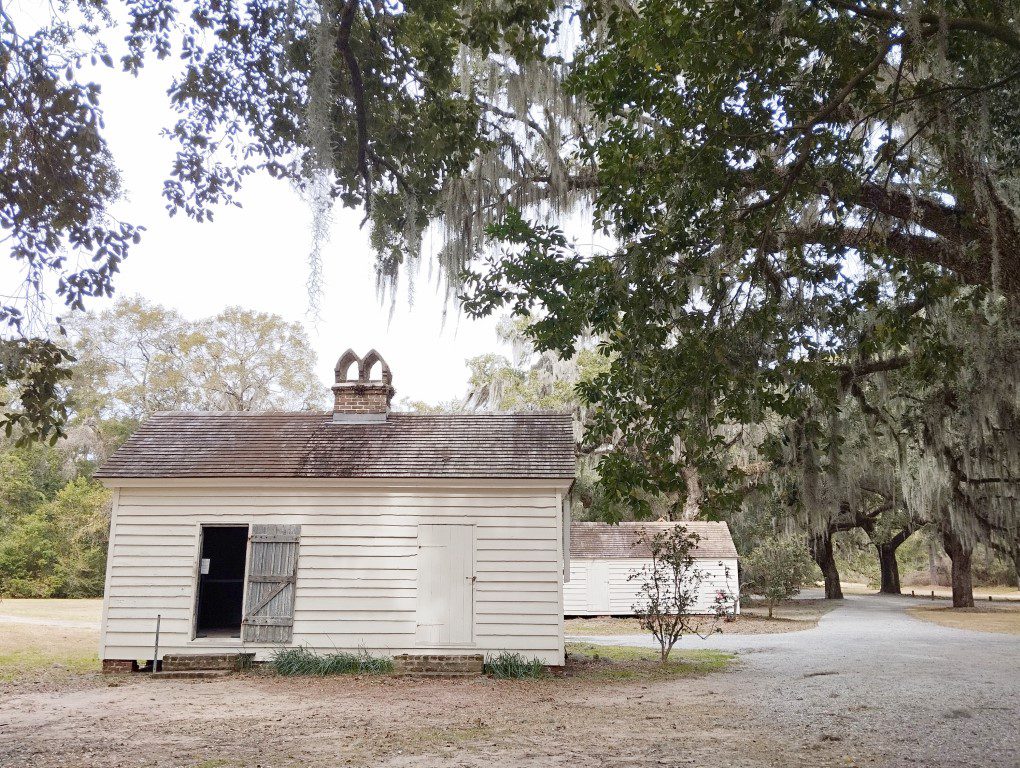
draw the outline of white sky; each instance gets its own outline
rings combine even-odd
[[[506,351],[495,334],[496,318],[473,322],[451,310],[444,324],[442,299],[424,266],[417,282],[413,307],[408,307],[406,287],[399,292],[394,315],[376,299],[373,256],[367,244],[367,230],[358,229],[362,213],[336,209],[332,241],[323,252],[325,287],[319,324],[307,322],[307,256],[310,244],[310,210],[286,183],[250,176],[240,198],[244,207],[217,210],[214,221],[198,224],[180,215],[170,219],[165,210],[161,190],[174,154],[174,145],[158,133],[175,119],[165,94],[170,67],[152,61],[137,80],[118,71],[98,70],[109,143],[122,173],[125,197],[112,211],[122,219],[148,227],[140,244],[134,247],[115,282],[118,297],[138,294],[151,301],[173,307],[190,319],[211,315],[230,305],[271,312],[305,324],[318,355],[318,372],[325,386],[332,382],[334,361],[350,346],[360,355],[375,347],[393,369],[397,397],[434,402],[464,394],[467,378],[465,359],[483,352]],[[6,295],[16,291],[19,279],[9,259],[0,268]],[[107,301],[96,299],[89,306],[102,307]]]

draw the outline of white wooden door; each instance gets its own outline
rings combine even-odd
[[[474,552],[474,525],[420,524],[418,529],[417,600],[417,618],[416,641],[418,645],[431,646],[456,645],[469,645],[473,642]]]
[[[594,561],[589,564],[588,575],[588,611],[608,615],[610,611],[609,568],[609,563],[604,561]]]

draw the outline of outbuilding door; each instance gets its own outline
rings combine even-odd
[[[607,615],[610,613],[610,585],[609,562],[596,560],[589,563],[587,584],[588,590],[588,611],[595,613]]]
[[[474,525],[420,524],[418,528],[417,611],[416,643],[423,646],[469,645],[473,642],[474,572]]]

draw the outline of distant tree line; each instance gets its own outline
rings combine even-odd
[[[0,597],[96,597],[103,593],[111,495],[91,474],[146,417],[159,410],[209,410],[226,411],[323,408],[327,391],[314,374],[315,354],[302,327],[278,316],[232,307],[210,318],[190,322],[174,311],[136,298],[122,299],[104,311],[77,315],[67,331],[74,358],[67,400],[70,410],[65,436],[51,442],[18,444],[16,432],[0,441]]]

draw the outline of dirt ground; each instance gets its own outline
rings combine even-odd
[[[654,661],[655,649],[607,637],[567,645],[574,660],[569,675],[532,681],[411,679],[388,677],[284,678],[256,672],[210,680],[158,680],[140,674],[104,678],[95,671],[95,630],[23,622],[68,621],[42,618],[43,605],[24,609],[17,622],[0,612],[0,768],[322,768],[340,766],[495,768],[594,768],[711,766],[715,768],[831,767],[910,768],[1014,767],[1019,764],[1017,676],[1001,673],[1015,661],[1017,636],[998,633],[979,635],[907,616],[913,600],[855,596],[843,601],[812,630],[683,641],[680,663],[662,671]],[[807,601],[787,621],[807,621],[820,610]]]
[[[750,635],[783,633],[806,630],[815,627],[822,616],[837,606],[838,602],[815,599],[802,599],[784,602],[775,608],[773,619],[767,619],[767,606],[751,601],[742,601],[740,614],[735,621],[718,621],[708,618],[703,621],[699,631],[706,633],[718,629],[722,635]],[[584,617],[565,620],[565,635],[570,636],[583,636],[640,634],[644,632],[635,618],[617,617]]]
[[[69,677],[40,691],[37,686],[0,687],[0,766],[65,767],[187,766],[194,768],[360,766],[617,766],[847,766],[859,764],[852,746],[820,741],[805,747],[788,742],[780,731],[759,734],[736,727],[744,713],[716,698],[713,689],[729,672],[718,672],[707,676],[599,681],[586,676],[529,681],[338,678],[321,679],[239,676],[211,681],[162,681],[130,676],[121,681],[105,681],[97,675]]]
[[[974,608],[958,609],[942,607],[913,607],[907,611],[913,617],[934,622],[942,626],[986,632],[1004,633],[1020,635],[1020,606],[1012,605],[979,605]]]
[[[723,768],[751,766],[856,765],[860,756],[839,743],[816,740],[791,746],[781,733],[750,732],[734,727],[744,716],[732,695],[723,698],[719,692],[742,666],[729,654],[708,650],[678,651],[677,663],[661,671],[654,651],[569,645],[571,676],[533,681],[469,680],[415,680],[387,677],[286,678],[253,673],[208,681],[153,680],[142,675],[104,677],[97,672],[97,630],[74,625],[94,623],[98,615],[98,602],[2,601],[0,609],[0,767],[9,768],[125,768],[129,766],[188,768],[267,768],[337,766],[534,766],[681,766],[710,764]]]

